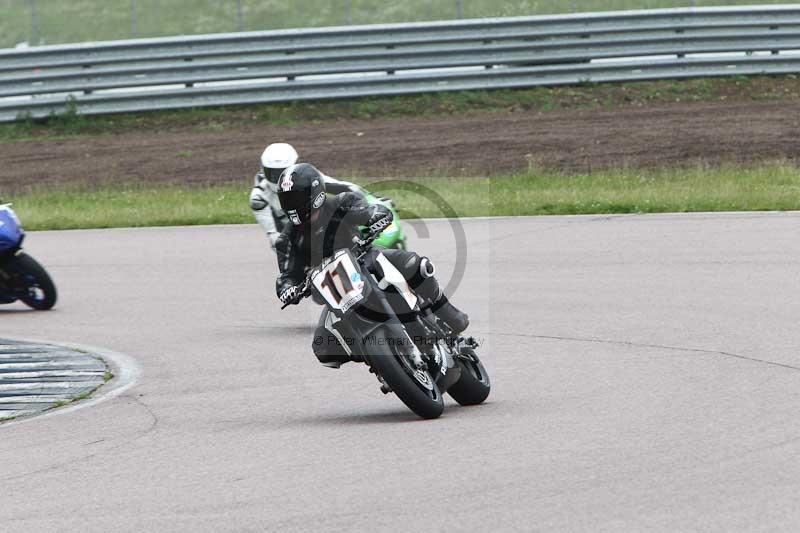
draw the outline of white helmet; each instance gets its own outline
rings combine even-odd
[[[284,143],[274,143],[267,146],[261,156],[261,164],[266,178],[273,184],[277,184],[279,178],[283,171],[290,166],[295,165],[299,157],[296,151],[290,144]]]

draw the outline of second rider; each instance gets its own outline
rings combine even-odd
[[[298,154],[292,145],[285,143],[274,143],[267,146],[261,156],[261,170],[255,175],[253,188],[250,195],[250,206],[256,219],[266,234],[273,250],[279,234],[287,226],[288,220],[286,213],[281,209],[277,197],[277,183],[283,171],[298,162]],[[321,174],[328,192],[332,194],[338,194],[344,192],[351,192],[363,197],[366,192],[358,186],[350,182],[338,180],[326,175]]]

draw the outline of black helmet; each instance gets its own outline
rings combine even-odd
[[[294,225],[299,225],[309,220],[314,212],[324,204],[326,198],[325,189],[325,184],[323,176],[312,164],[302,163],[288,167],[282,174],[279,181],[277,194],[281,207],[287,214]]]

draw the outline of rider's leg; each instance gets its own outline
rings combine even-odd
[[[469,317],[450,303],[444,293],[435,277],[435,268],[428,258],[409,251],[392,249],[382,251],[387,258],[403,275],[416,294],[431,302],[431,310],[440,318],[457,334],[465,330],[469,324]]]

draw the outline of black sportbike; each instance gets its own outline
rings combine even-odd
[[[369,240],[357,241],[351,249],[340,249],[315,268],[311,269],[294,300],[286,303],[283,307],[296,303],[315,292],[325,304],[319,323],[341,346],[352,361],[366,363],[379,380],[384,393],[394,392],[412,411],[421,417],[430,419],[439,417],[444,409],[443,393],[447,393],[461,405],[475,405],[483,402],[490,393],[490,379],[476,352],[479,343],[471,337],[455,336],[447,325],[430,310],[430,302],[423,302],[411,289],[403,276]]]

